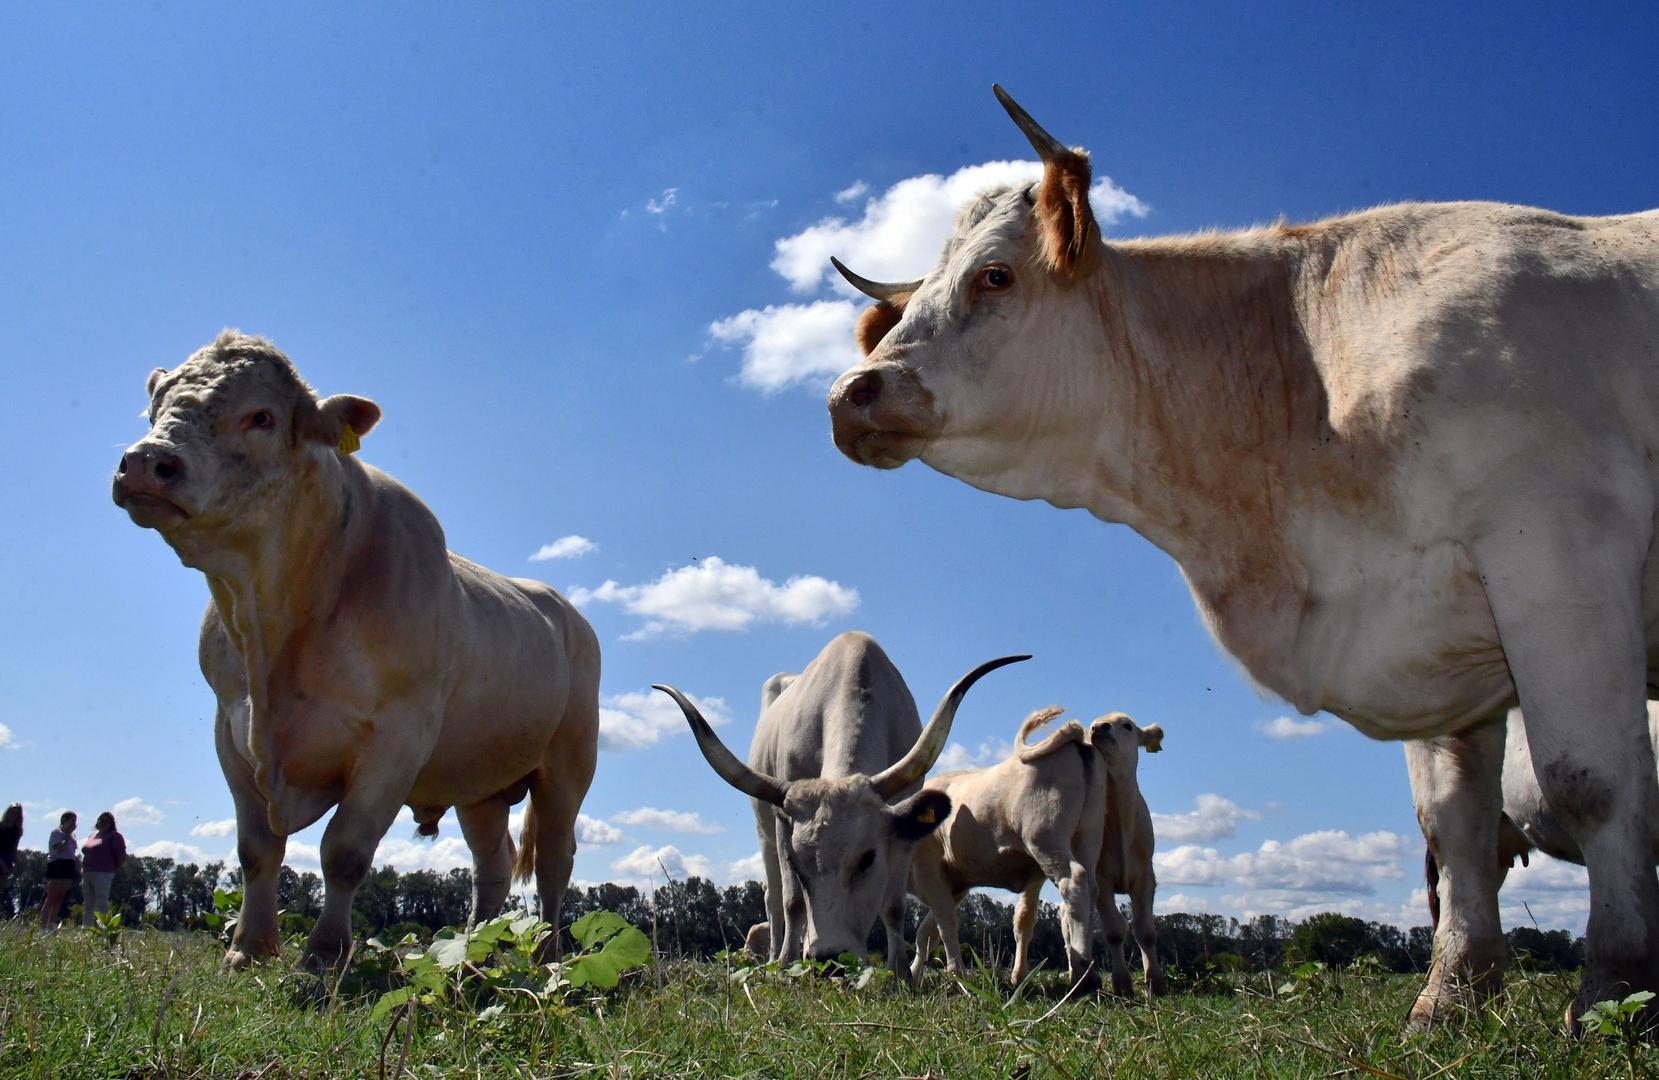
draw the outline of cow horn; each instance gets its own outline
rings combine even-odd
[[[890,799],[923,779],[944,748],[954,716],[961,702],[972,685],[987,673],[1005,665],[1030,659],[1030,654],[999,658],[983,663],[961,678],[943,697],[917,742],[902,759],[870,779],[882,799]]]
[[[890,302],[902,296],[912,294],[919,289],[924,279],[901,283],[891,283],[875,282],[853,272],[835,257],[831,256],[830,261],[837,271],[858,291],[873,299],[884,302]]]
[[[1056,139],[1035,122],[1027,112],[998,84],[993,84],[993,90],[999,101],[1036,151],[1040,159],[1045,163],[1072,155],[1074,152]]]
[[[653,688],[669,695],[679,706],[690,726],[702,754],[718,775],[732,786],[753,798],[779,806],[784,802],[786,786],[774,778],[751,768],[730,752],[713,732],[711,727],[694,704],[678,690],[666,685],[653,684]]]

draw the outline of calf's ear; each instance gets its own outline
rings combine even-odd
[[[1139,728],[1139,744],[1150,753],[1160,752],[1163,735],[1163,730],[1159,724],[1152,724]]]
[[[380,408],[371,400],[351,395],[340,394],[331,396],[316,403],[315,411],[304,427],[305,434],[315,440],[338,448],[341,453],[352,454],[358,447],[360,437],[369,433],[381,418]]]
[[[147,398],[153,398],[156,388],[159,383],[168,373],[167,369],[158,367],[152,371],[148,377],[146,385],[146,394]]]
[[[941,825],[950,814],[952,805],[950,797],[941,791],[924,790],[913,797],[887,809],[892,829],[897,838],[906,842],[915,842],[930,834]]]

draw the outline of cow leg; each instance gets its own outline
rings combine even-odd
[[[1014,928],[1016,948],[1011,980],[1017,986],[1025,981],[1030,969],[1029,952],[1038,912],[1040,891],[1046,879],[1040,877],[1026,886],[1016,903],[1014,915]]]
[[[785,917],[780,859],[776,838],[767,828],[761,814],[771,815],[771,807],[763,804],[756,810],[757,826],[765,881],[764,898],[767,912],[768,936],[767,960],[778,960],[789,935]]]
[[[783,837],[776,837],[773,857],[780,866],[781,903],[784,931],[781,941],[775,939],[773,945],[776,959],[784,963],[790,963],[802,957],[807,914],[804,894],[798,879],[788,864],[786,853],[782,849]]]
[[[938,936],[945,950],[947,969],[959,974],[963,972],[955,908],[961,897],[951,889],[944,876],[943,848],[934,833],[919,841],[912,857],[909,878],[911,892],[929,911],[917,933],[916,954],[912,967],[912,978],[920,978],[931,952],[932,937]]]
[[[458,821],[473,858],[473,896],[468,925],[474,925],[492,918],[499,913],[510,888],[514,854],[508,828],[509,805],[500,798],[492,797],[479,803],[457,808]]]
[[[1659,799],[1646,720],[1647,649],[1643,614],[1641,570],[1651,542],[1650,515],[1643,514],[1639,528],[1620,520],[1606,503],[1583,508],[1570,505],[1548,519],[1550,529],[1505,530],[1476,553],[1492,610],[1517,691],[1533,766],[1546,806],[1558,817],[1583,854],[1590,884],[1586,961],[1580,989],[1568,1014],[1571,1025],[1594,1002],[1659,988],[1659,893],[1649,837],[1653,804]]]
[[[234,748],[225,714],[221,707],[216,724],[216,748],[233,800],[237,825],[237,852],[242,875],[242,901],[238,921],[223,963],[235,969],[244,968],[256,960],[277,954],[279,947],[278,918],[278,882],[287,840],[270,829],[267,802],[257,791],[251,770]]]
[[[1156,879],[1149,865],[1145,873],[1133,883],[1130,892],[1134,937],[1142,955],[1143,970],[1147,991],[1152,996],[1164,996],[1167,991],[1157,950],[1157,931],[1154,910]],[[1117,992],[1117,975],[1114,969],[1114,992]],[[1116,906],[1109,897],[1107,902],[1116,910]]]
[[[562,922],[562,905],[573,868],[578,814],[595,772],[597,755],[597,700],[583,697],[567,710],[557,734],[544,757],[543,766],[532,781],[529,794],[533,810],[534,826],[524,842],[535,844],[533,864],[542,919],[558,927]],[[558,948],[559,934],[549,936],[542,949],[550,953]]]
[[[1099,987],[1100,977],[1092,962],[1092,921],[1094,913],[1094,889],[1095,867],[1073,859],[1057,857],[1046,859],[1039,857],[1045,875],[1054,882],[1061,895],[1061,922],[1068,953],[1068,978],[1082,992],[1091,992]]]
[[[1435,930],[1431,971],[1409,1014],[1408,1025],[1419,1030],[1500,989],[1507,952],[1498,915],[1496,865],[1497,826],[1501,811],[1501,763],[1504,729],[1502,721],[1487,723],[1463,735],[1406,742],[1405,751],[1418,820],[1439,867],[1437,890],[1442,916]]]
[[[1124,945],[1129,930],[1116,900],[1116,895],[1106,878],[1096,876],[1096,904],[1102,927],[1107,956],[1112,970],[1112,994],[1126,997],[1133,995],[1133,981],[1126,961]]]
[[[906,944],[904,931],[907,891],[905,883],[907,876],[894,874],[890,884],[889,892],[881,914],[886,937],[887,965],[894,975],[908,982],[915,981],[912,969],[907,963]]]

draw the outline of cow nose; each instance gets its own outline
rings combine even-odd
[[[178,480],[184,474],[183,460],[173,452],[155,447],[147,447],[140,445],[129,449],[120,459],[116,473],[116,479],[130,486],[142,487],[148,485],[165,486]]]
[[[841,399],[858,408],[865,408],[877,401],[881,395],[882,381],[880,372],[872,369],[857,373],[841,389]]]

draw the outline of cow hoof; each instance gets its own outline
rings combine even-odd
[[[258,958],[249,953],[237,948],[231,948],[226,951],[223,958],[223,966],[229,969],[238,971],[248,969]]]

